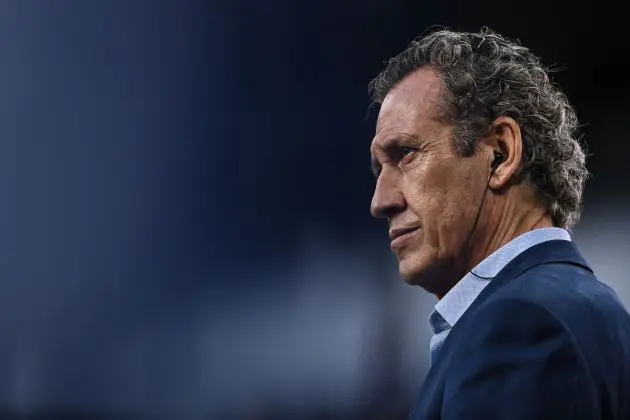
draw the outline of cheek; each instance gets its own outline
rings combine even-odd
[[[471,218],[475,217],[474,187],[470,185],[470,178],[458,177],[457,173],[451,172],[450,176],[442,176],[434,178],[437,182],[431,183],[417,183],[413,186],[409,185],[407,196],[408,206],[420,221],[424,228],[425,236],[424,241],[440,248],[455,248],[459,247],[467,234],[467,230],[473,222]]]
[[[480,203],[475,202],[475,188],[465,184],[458,187],[453,187],[447,194],[445,198],[443,214],[438,225],[438,235],[440,242],[441,253],[451,256],[456,255],[463,247],[474,225],[474,221]]]
[[[453,211],[449,203],[451,201],[450,186],[447,182],[431,182],[426,181],[422,182],[409,182],[406,186],[406,193],[408,205],[411,209],[423,223],[427,223],[427,229],[436,224],[436,220],[445,217],[449,217],[448,213]],[[428,177],[423,177],[419,179],[428,179]]]

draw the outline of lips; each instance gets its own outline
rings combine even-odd
[[[418,226],[412,226],[410,227],[394,228],[389,230],[389,237],[392,242],[398,238],[415,231],[418,229]]]
[[[389,233],[390,241],[391,239],[390,246],[391,250],[397,254],[403,247],[404,242],[413,235],[420,227],[418,226],[408,227],[404,227],[400,228],[390,229]]]

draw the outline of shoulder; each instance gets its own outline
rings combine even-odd
[[[616,294],[609,286],[602,282],[590,271],[575,265],[564,263],[551,263],[538,265],[526,271],[495,291],[482,306],[488,306],[492,308],[505,306],[500,302],[520,302],[520,306],[527,306],[532,311],[542,311],[563,324],[568,328],[595,326],[598,328],[612,320],[626,322],[630,330],[630,317]]]
[[[496,290],[478,307],[470,319],[472,323],[463,334],[465,340],[477,341],[480,345],[486,340],[494,341],[498,337],[502,340],[514,339],[523,341],[553,334],[570,342],[585,353],[599,353],[596,349],[607,348],[612,354],[616,352],[620,354],[630,351],[630,316],[612,289],[597,279],[593,273],[581,267],[563,263],[551,263],[533,267]],[[487,328],[488,332],[485,337],[479,335],[480,329]],[[496,335],[491,339],[490,334]]]

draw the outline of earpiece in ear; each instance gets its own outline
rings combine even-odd
[[[494,159],[491,165],[492,172],[494,173],[498,167],[504,160],[504,156],[500,153],[496,151],[494,151]]]

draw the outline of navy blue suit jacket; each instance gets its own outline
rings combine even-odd
[[[507,265],[487,286],[451,330],[427,376],[418,399],[411,412],[410,419],[479,420],[503,419],[507,420],[562,419],[630,419],[630,316],[611,289],[597,279],[572,242],[554,240],[537,245],[525,251]]]

